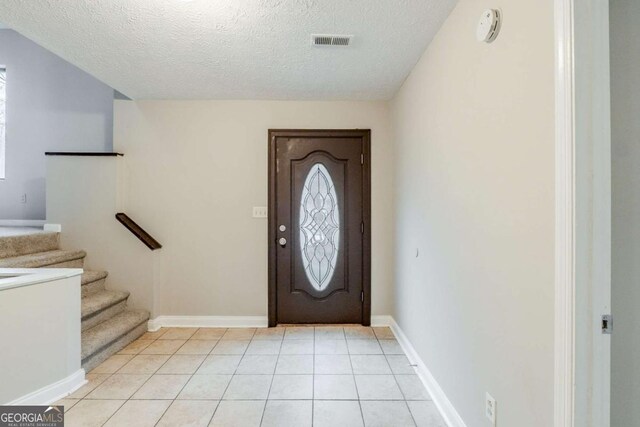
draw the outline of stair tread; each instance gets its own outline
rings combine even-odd
[[[45,267],[49,265],[80,259],[86,257],[86,252],[82,250],[51,250],[53,251],[48,251],[0,259],[0,267],[5,268],[32,268]]]
[[[82,285],[86,285],[105,278],[108,276],[108,272],[104,271],[84,270],[84,271],[81,277],[81,283]]]
[[[55,250],[59,248],[59,233],[53,232],[36,231],[32,233],[4,236],[0,236],[0,258],[6,258],[46,251]]]
[[[83,320],[99,312],[128,298],[129,292],[125,291],[101,290],[90,295],[83,297],[81,303],[81,316]]]
[[[99,351],[138,326],[149,319],[150,313],[143,310],[126,310],[113,317],[93,327],[82,332],[82,347],[81,358],[83,360]]]

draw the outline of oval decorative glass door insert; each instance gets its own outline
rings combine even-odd
[[[305,272],[310,283],[316,290],[321,291],[327,287],[333,275],[336,266],[340,235],[339,210],[337,196],[332,178],[325,166],[320,163],[316,163],[311,168],[307,176],[302,190],[299,223],[302,258]]]

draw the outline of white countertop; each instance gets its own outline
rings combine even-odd
[[[42,283],[80,275],[83,273],[83,269],[75,268],[32,268],[28,269],[12,268],[0,268],[0,291]]]

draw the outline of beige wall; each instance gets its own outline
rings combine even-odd
[[[107,271],[109,275],[106,283],[107,289],[130,291],[128,305],[133,308],[147,309],[154,315],[154,278],[158,269],[158,252],[152,252],[114,218],[115,213],[124,210],[122,190],[117,181],[121,177],[124,161],[122,157],[82,156],[47,156],[46,162],[47,176],[47,222],[62,225],[61,248],[68,250],[84,249],[87,253],[84,266],[87,270]]]
[[[489,425],[484,415],[484,392],[490,392],[498,401],[498,426],[538,427],[552,425],[553,403],[554,240],[554,89],[553,2],[549,0],[493,1],[461,0],[391,104],[396,146],[396,287],[395,318],[468,426]],[[481,12],[488,7],[501,8],[505,20],[499,38],[491,44],[477,43],[474,31]]]
[[[393,154],[389,111],[385,102],[289,102],[267,101],[116,101],[114,140],[115,149],[124,153],[127,213],[162,243],[155,275],[155,315],[189,315],[246,316],[267,314],[267,220],[252,218],[252,207],[267,205],[267,129],[275,128],[372,128],[372,209],[373,213],[372,270],[372,311],[374,315],[389,314],[392,308],[393,252],[392,234],[393,224]]]

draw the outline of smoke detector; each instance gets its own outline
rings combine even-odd
[[[476,35],[478,41],[483,42],[490,43],[496,39],[500,30],[502,19],[501,11],[496,9],[489,9],[484,11],[477,26]]]
[[[353,35],[342,35],[320,34],[312,34],[311,39],[311,44],[314,46],[350,46]]]

